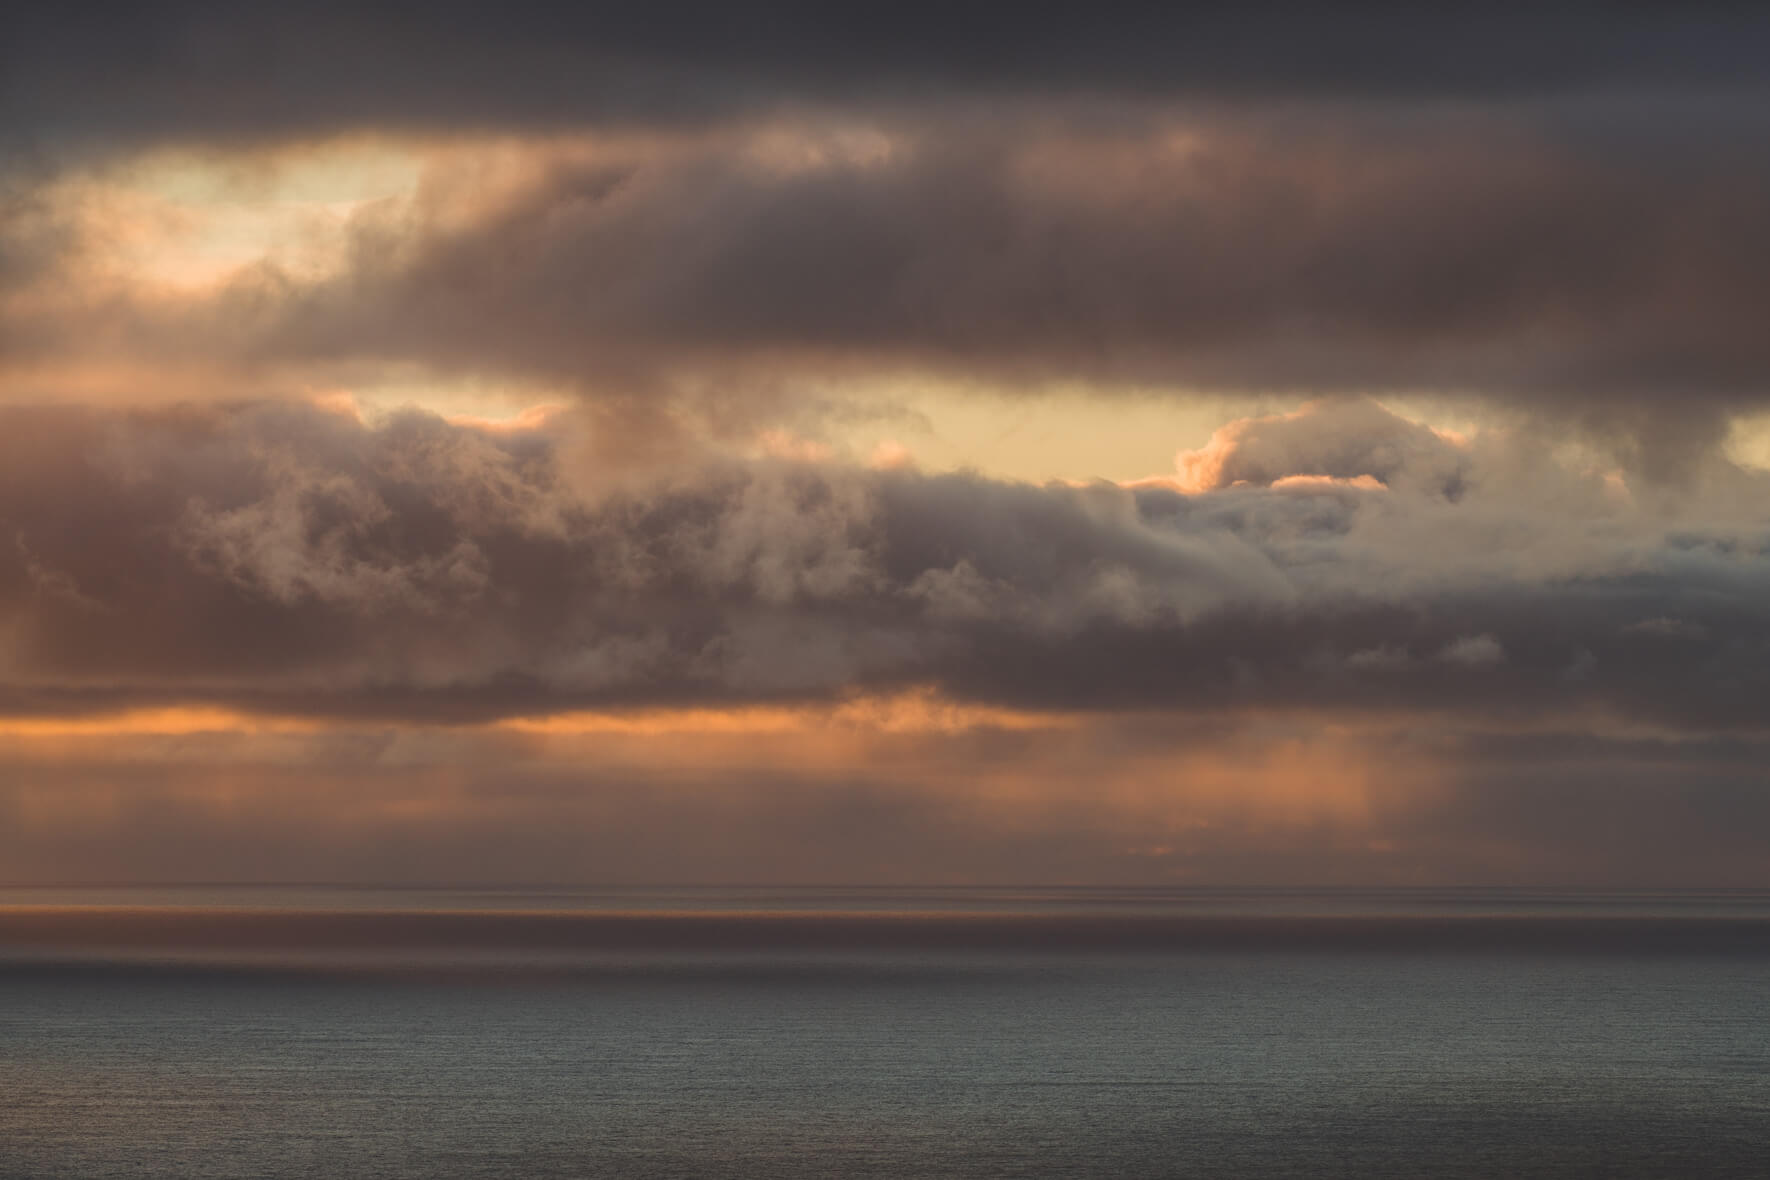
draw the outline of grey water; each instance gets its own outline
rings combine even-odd
[[[0,892],[0,1177],[100,1177],[1761,1176],[1770,1171],[1770,899],[1754,894],[1603,895],[1518,891],[392,891],[197,890]]]

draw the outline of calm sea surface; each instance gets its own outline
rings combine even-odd
[[[1506,892],[819,891],[391,892],[292,890],[0,890],[0,1177],[1153,1176],[1762,1176],[1770,1174],[1770,898],[1749,894],[1604,895]]]

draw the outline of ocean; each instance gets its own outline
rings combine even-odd
[[[390,890],[194,888],[0,891],[0,1176],[7,1177],[1209,1177],[1755,1177],[1770,1174],[1770,896],[1750,893],[1632,894],[1486,890]]]

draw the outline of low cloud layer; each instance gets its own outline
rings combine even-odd
[[[1314,427],[1276,447],[1263,435],[1287,423],[1241,423],[1212,445],[1235,480],[1190,493],[1168,484],[1048,486],[814,462],[717,460],[653,483],[598,487],[569,414],[528,429],[490,430],[411,411],[368,425],[352,415],[292,404],[173,411],[7,410],[0,434],[0,647],[7,709],[35,713],[198,699],[253,710],[473,719],[596,706],[827,699],[921,685],[962,700],[1055,710],[1447,712],[1514,720],[1589,712],[1687,730],[1764,725],[1770,560],[1760,513],[1764,479],[1717,464],[1695,489],[1643,489],[1515,438],[1441,439],[1363,401],[1322,402],[1289,421]],[[1371,428],[1422,446],[1347,449],[1343,434]]]
[[[1519,735],[1447,727],[1324,725],[1318,719],[1128,716],[908,729],[840,711],[777,729],[729,727],[679,716],[654,731],[439,728],[360,722],[291,731],[214,726],[189,733],[0,731],[0,854],[8,881],[511,883],[1002,884],[1458,884],[1757,887],[1770,883],[1770,797],[1764,792],[1764,737],[1631,739],[1552,729]]]

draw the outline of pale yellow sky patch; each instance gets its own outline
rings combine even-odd
[[[1729,458],[1740,466],[1770,471],[1770,411],[1737,416],[1732,422],[1724,450]]]
[[[1223,401],[1135,392],[1102,397],[1100,389],[1068,388],[1028,395],[975,383],[946,382],[931,378],[904,378],[851,391],[881,411],[875,416],[829,429],[837,448],[855,456],[891,455],[894,464],[909,462],[930,473],[971,468],[989,475],[1032,482],[1099,479],[1119,482],[1170,473],[1176,450],[1202,444],[1227,416],[1240,416]]]
[[[373,202],[407,198],[417,191],[427,155],[416,148],[371,138],[237,156],[175,150],[151,152],[100,176],[77,180],[82,199],[104,212],[104,227],[114,238],[110,255],[101,257],[118,276],[138,282],[182,288],[202,287],[221,281],[242,268],[268,261],[301,278],[320,277],[343,264],[350,219]]]

